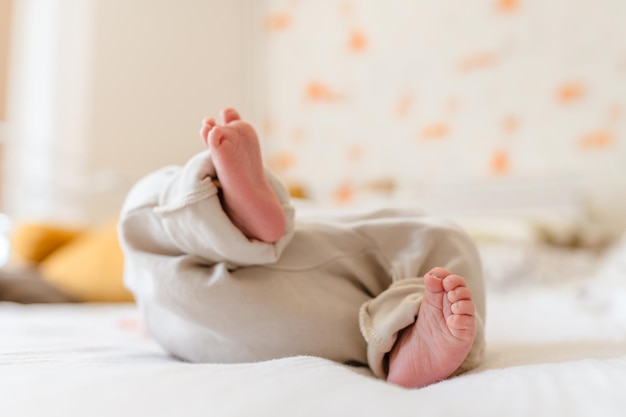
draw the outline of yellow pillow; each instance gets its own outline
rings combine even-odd
[[[40,263],[53,252],[62,246],[68,243],[83,232],[84,230],[76,228],[66,228],[40,223],[26,223],[19,226],[13,234],[11,245],[12,254],[25,261],[32,263]]]
[[[94,230],[85,230],[64,228],[43,224],[25,224],[18,227],[13,236],[12,247],[13,254],[24,260],[38,264],[42,275],[45,280],[78,301],[89,302],[124,302],[133,301],[133,296],[123,287],[123,254],[119,245],[116,228],[117,221],[112,221],[102,227]]]
[[[123,254],[119,244],[116,227],[117,222],[113,221],[99,229],[85,232],[49,256],[41,265],[43,278],[77,300],[95,302],[125,302],[134,300],[132,296],[123,285]]]

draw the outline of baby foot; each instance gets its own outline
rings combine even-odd
[[[251,125],[241,120],[239,114],[233,109],[228,108],[221,111],[222,125],[217,125],[213,118],[204,119],[200,134],[211,151],[211,155],[221,187],[224,208],[230,219],[247,237],[267,242],[275,242],[285,233],[286,223],[281,204],[266,178],[261,156],[259,141],[255,131]]]
[[[476,334],[475,308],[471,292],[466,286],[465,278],[453,274],[442,268],[434,268],[424,276],[425,291],[416,322],[400,332],[397,340],[389,355],[389,366],[388,381],[409,388],[419,388],[447,378],[461,365],[469,353]]]

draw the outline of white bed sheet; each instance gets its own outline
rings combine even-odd
[[[536,282],[511,286],[492,285],[488,295],[487,350],[485,363],[471,373],[418,390],[402,389],[373,378],[366,370],[350,368],[318,358],[298,357],[252,364],[228,365],[182,363],[169,357],[143,331],[139,317],[133,305],[90,305],[22,306],[8,303],[0,304],[0,413],[1,417],[62,416],[419,416],[626,416],[626,277],[604,265],[603,274],[588,279]],[[608,260],[619,266],[624,257],[619,253]]]

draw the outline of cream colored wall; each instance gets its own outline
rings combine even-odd
[[[0,0],[0,121],[4,121],[6,116],[6,102],[7,80],[8,67],[9,47],[10,24],[11,8],[11,0]]]
[[[11,150],[14,162],[11,171],[10,211],[14,216],[72,221],[91,221],[103,219],[116,213],[130,185],[150,171],[167,164],[180,163],[202,148],[198,133],[201,117],[215,115],[223,105],[237,106],[245,114],[251,114],[251,84],[254,64],[250,50],[253,40],[247,24],[255,4],[249,0],[166,1],[136,0],[18,0],[15,63],[13,68],[11,109]],[[38,120],[38,126],[32,126],[32,120]]]
[[[242,1],[200,1],[191,0],[171,2],[108,0],[97,2],[94,50],[92,93],[89,135],[91,139],[89,155],[90,167],[99,170],[111,169],[113,161],[117,170],[132,179],[164,164],[184,162],[201,144],[197,133],[201,118],[207,115],[216,115],[222,105],[235,105],[246,111],[245,88],[249,66],[242,15],[245,11]]]
[[[88,167],[102,181],[112,180],[121,182],[112,185],[118,196],[106,192],[92,195],[89,204],[91,212],[118,199],[120,192],[125,193],[129,185],[148,172],[165,165],[182,163],[201,148],[198,132],[201,119],[207,115],[216,115],[222,106],[231,105],[240,108],[245,114],[248,109],[246,94],[252,64],[249,59],[245,1],[180,1],[109,0],[96,2],[92,94],[90,102],[90,120],[87,132],[89,138]]]
[[[0,0],[0,125],[6,121],[6,107],[7,85],[8,62],[9,54],[9,45],[11,6],[11,0]],[[2,141],[3,139],[4,128],[0,126],[0,211],[2,210],[3,202],[3,182],[4,150]]]

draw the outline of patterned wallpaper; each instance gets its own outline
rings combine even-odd
[[[364,0],[271,0],[261,22],[267,41],[266,92],[262,111],[265,154],[272,168],[289,182],[304,185],[308,194],[322,200],[341,203],[352,201],[365,194],[398,193],[419,189],[419,185],[481,181],[501,178],[539,180],[566,178],[582,182],[593,198],[624,198],[626,186],[626,1],[620,0]]]

